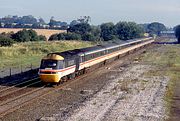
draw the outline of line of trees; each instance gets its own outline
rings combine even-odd
[[[48,22],[50,23],[46,23],[43,18],[40,18],[38,19],[31,15],[27,15],[29,16],[21,16],[23,17],[15,16],[8,16],[1,18],[0,19],[0,28],[33,28],[38,29],[36,28],[41,29],[61,29],[66,30],[69,25],[68,26],[67,22],[63,22],[55,20],[54,21],[54,17],[51,17],[50,21]]]
[[[77,40],[94,41],[100,41],[98,40],[106,41],[118,39],[122,40],[126,40],[131,39],[138,38],[142,37],[144,32],[142,27],[133,22],[119,22],[116,24],[109,22],[111,23],[104,23],[99,26],[92,26],[85,22],[86,23],[80,23],[73,26],[71,26],[67,29],[67,33],[62,33],[53,35],[48,39],[51,40]]]
[[[167,29],[167,28],[164,24],[157,22],[152,22],[154,23],[144,24],[140,24],[140,25],[144,30],[145,32],[150,34],[151,35],[155,35],[159,36],[160,35],[162,31],[166,31]]]
[[[24,29],[16,33],[10,32],[12,33],[6,33],[8,34],[4,33],[1,33],[0,36],[0,47],[5,46],[12,46],[14,43],[21,42],[37,41],[46,41],[46,37],[42,35],[37,35],[36,31],[35,31],[31,29],[29,30]]]
[[[42,29],[56,29],[67,30],[68,27],[71,26],[81,23],[88,23],[91,19],[91,17],[89,16],[82,16],[76,20],[74,20],[69,24],[66,22],[61,21],[57,20],[56,21],[54,17],[51,17],[50,21],[47,24],[42,17],[38,19],[31,15],[19,17],[20,16],[9,16],[11,15],[0,18],[0,28],[25,28]]]

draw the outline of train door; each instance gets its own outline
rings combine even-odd
[[[80,66],[80,59],[81,57],[80,56],[76,56],[75,61],[76,68],[75,71],[78,71]]]

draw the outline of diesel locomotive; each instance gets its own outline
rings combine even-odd
[[[73,78],[77,75],[83,73],[85,73],[86,69],[90,67],[99,63],[105,62],[110,59],[121,55],[136,49],[144,46],[153,42],[155,40],[154,39],[150,37],[151,38],[145,38],[133,40],[114,42],[106,44],[85,48],[72,50],[61,52],[50,53],[41,60],[41,63],[39,71],[39,75],[41,80],[46,83],[58,83],[69,78]]]

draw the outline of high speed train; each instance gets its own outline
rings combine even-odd
[[[129,52],[136,49],[144,46],[153,42],[155,40],[154,39],[150,37],[151,38],[144,38],[133,40],[114,42],[106,44],[85,48],[72,50],[61,52],[50,53],[41,60],[41,63],[39,71],[39,75],[41,80],[46,83],[60,83],[61,81],[73,78],[77,75],[84,73],[85,73],[86,70],[94,65],[101,63],[106,63],[106,61],[113,58]]]

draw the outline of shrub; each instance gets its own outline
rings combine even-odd
[[[3,36],[0,36],[0,44],[1,48],[3,46],[12,46],[14,42],[13,39]]]
[[[65,34],[65,39],[68,40],[81,40],[81,35],[80,34],[72,33],[69,33]]]
[[[82,40],[89,41],[95,41],[96,39],[97,38],[93,35],[89,33],[86,34],[85,33],[82,37]]]
[[[37,32],[31,29],[29,30],[23,29],[23,30],[18,32],[14,34],[12,34],[12,39],[13,39],[18,42],[22,42],[35,41],[39,41],[46,40],[46,37],[41,35],[39,36],[38,37]]]
[[[41,35],[39,35],[38,38],[39,41],[46,41],[47,39],[45,36]]]
[[[28,30],[23,29],[23,30],[16,33],[12,35],[12,39],[13,39],[18,42],[27,42],[31,40],[31,37]]]
[[[49,41],[56,40],[58,40],[58,36],[57,35],[59,34],[54,34],[49,37]]]
[[[27,31],[30,37],[30,41],[39,41],[39,36],[38,38],[37,32],[31,29]]]
[[[66,34],[65,33],[61,33],[57,35],[58,40],[65,40],[66,38]]]
[[[62,33],[58,34],[55,34],[50,36],[49,40],[51,41],[54,40],[81,40],[81,35],[80,34],[72,33]]]

